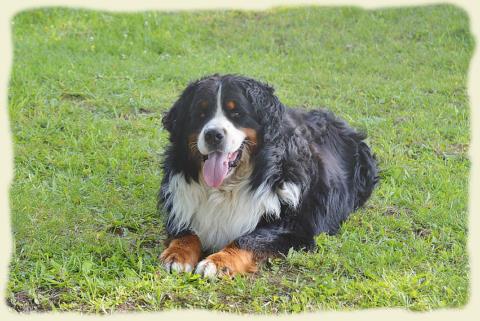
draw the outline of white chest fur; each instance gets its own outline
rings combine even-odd
[[[252,231],[263,215],[270,215],[278,217],[280,213],[280,199],[290,202],[289,198],[284,196],[283,189],[276,192],[272,192],[264,186],[260,186],[257,190],[252,192],[249,187],[248,177],[251,173],[249,166],[239,166],[234,175],[220,188],[216,189],[208,187],[200,177],[199,184],[193,181],[187,183],[183,174],[176,174],[171,177],[167,192],[168,196],[167,203],[172,204],[171,213],[175,229],[189,228],[199,236],[204,250],[219,250],[235,239]],[[298,203],[298,191],[296,192],[297,202],[292,203]]]

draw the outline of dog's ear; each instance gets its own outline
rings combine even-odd
[[[281,103],[274,93],[274,88],[267,84],[251,79],[247,79],[243,84],[246,95],[254,107],[258,116],[258,118],[263,129],[263,139],[264,143],[273,142],[278,134],[278,126],[282,119],[285,112],[285,107]]]
[[[176,122],[178,112],[178,108],[175,107],[175,104],[171,109],[163,113],[162,118],[162,124],[163,128],[167,130],[168,132],[172,133]]]
[[[189,107],[191,105],[194,93],[196,86],[197,82],[191,82],[187,87],[180,96],[171,108],[167,112],[163,113],[162,122],[163,127],[170,133],[170,141],[173,142],[177,141],[182,128],[187,116]]]

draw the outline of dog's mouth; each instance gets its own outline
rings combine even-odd
[[[212,152],[207,155],[203,157],[204,162],[203,169],[203,173],[204,179],[208,186],[216,188],[220,186],[224,180],[228,175],[239,163],[241,159],[242,153],[242,144],[239,149],[234,152],[228,153],[218,151]]]

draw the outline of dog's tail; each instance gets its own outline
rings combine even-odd
[[[377,162],[375,157],[366,143],[363,140],[358,142],[358,148],[356,156],[356,161],[353,180],[356,191],[356,196],[354,205],[356,209],[362,206],[370,196],[374,188],[377,184],[379,180]]]

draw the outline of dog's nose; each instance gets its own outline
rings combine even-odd
[[[215,146],[221,143],[225,136],[219,129],[210,129],[205,132],[205,140],[207,143],[208,144],[212,146]]]

